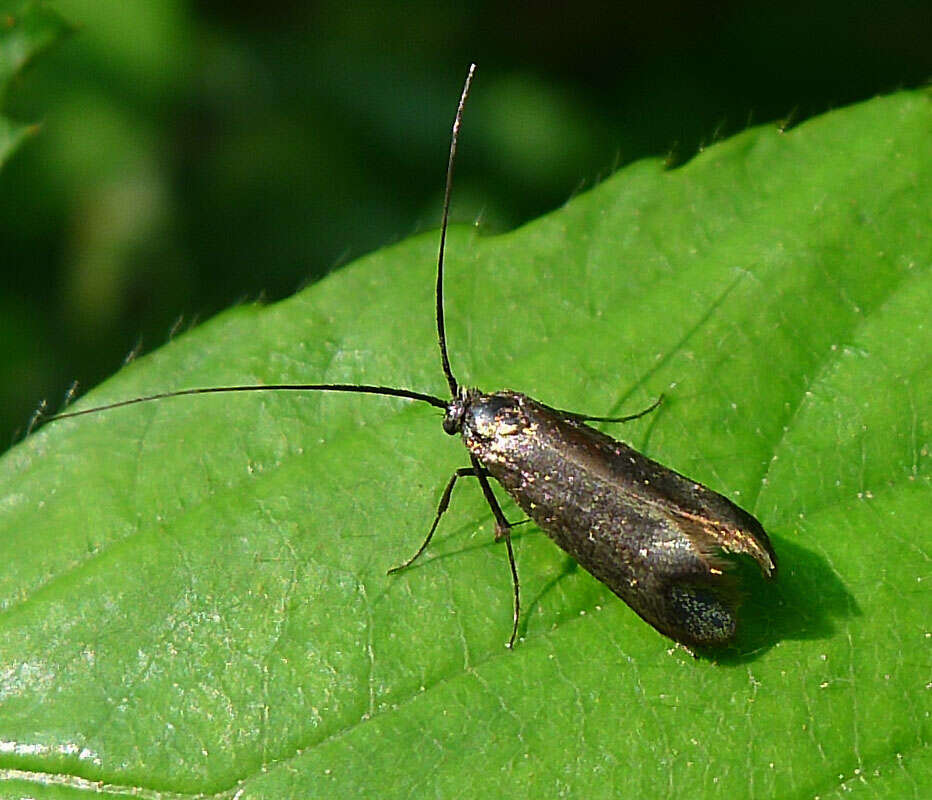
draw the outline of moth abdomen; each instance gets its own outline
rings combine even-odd
[[[712,646],[725,644],[733,639],[737,631],[737,611],[739,599],[734,587],[727,584],[709,584],[697,581],[673,581],[666,589],[667,606],[663,621],[669,628],[662,631],[681,643],[703,646]]]

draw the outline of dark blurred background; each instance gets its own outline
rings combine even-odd
[[[4,100],[5,114],[21,121],[41,120],[44,128],[0,171],[0,450],[15,437],[43,396],[56,408],[74,379],[85,390],[116,370],[130,351],[154,349],[172,333],[242,300],[282,298],[361,254],[438,224],[450,123],[467,64],[475,59],[481,68],[465,125],[453,218],[500,232],[550,210],[631,160],[659,154],[681,164],[703,146],[753,124],[779,120],[795,123],[832,108],[926,81],[932,73],[932,4],[927,0],[847,1],[594,3],[266,2],[151,0],[63,0],[50,4],[79,27],[71,36],[28,68]]]

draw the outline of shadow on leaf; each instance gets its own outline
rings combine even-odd
[[[774,542],[780,558],[780,570],[774,581],[766,581],[754,565],[742,561],[736,565],[734,572],[742,588],[743,602],[739,613],[741,626],[734,644],[724,651],[702,651],[698,654],[724,664],[740,664],[755,659],[782,640],[828,639],[836,630],[834,620],[858,616],[862,613],[856,601],[824,559],[815,553],[800,546],[781,539]]]

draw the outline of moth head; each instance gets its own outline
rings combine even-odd
[[[479,390],[460,386],[456,396],[446,407],[442,425],[445,433],[452,436],[458,434],[463,430],[464,418],[476,399],[484,396]]]

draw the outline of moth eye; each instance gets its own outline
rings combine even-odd
[[[725,643],[734,637],[736,628],[734,602],[719,588],[688,583],[673,583],[668,591],[670,623],[683,632],[683,639],[701,645]]]

